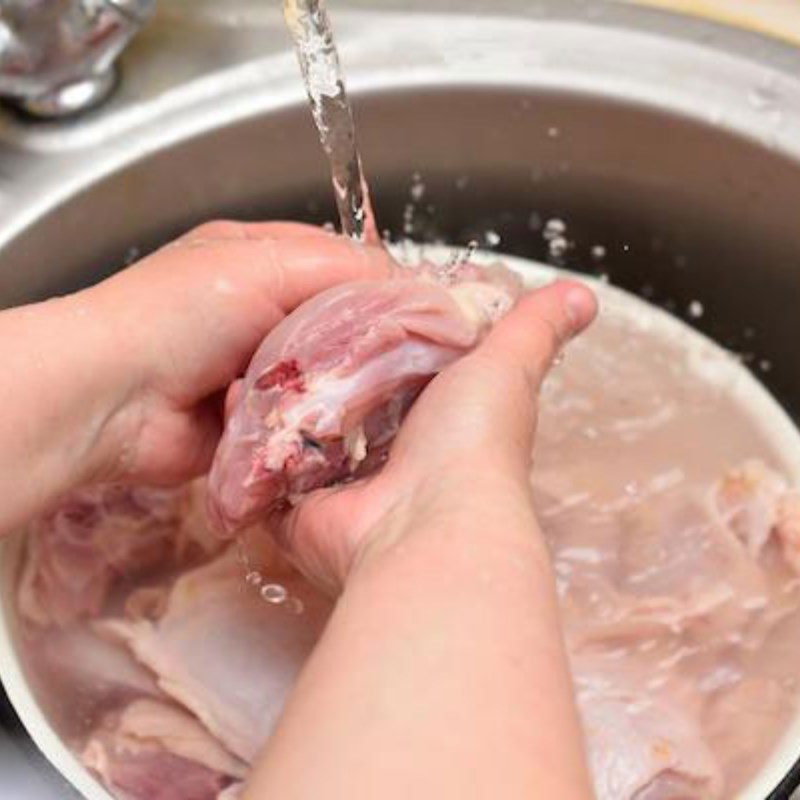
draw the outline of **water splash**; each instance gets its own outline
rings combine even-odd
[[[282,585],[275,583],[270,583],[261,587],[260,592],[263,599],[267,602],[274,605],[280,605],[286,602],[288,595],[287,589]]]
[[[591,256],[593,260],[598,262],[602,261],[606,258],[607,254],[607,248],[600,244],[592,246],[591,251]]]
[[[693,319],[698,319],[702,318],[705,312],[703,304],[698,300],[694,300],[690,302],[687,310],[689,315]]]
[[[283,585],[269,580],[254,564],[247,549],[247,544],[244,537],[239,537],[236,541],[237,557],[245,572],[245,583],[255,591],[263,601],[271,606],[278,606],[295,615],[301,615],[306,607],[300,598],[290,594],[287,588]]]
[[[322,0],[284,0],[284,16],[292,36],[319,137],[330,163],[333,185],[343,233],[354,240],[375,244],[380,243],[357,145],[353,115],[346,88],[330,20]]]
[[[547,244],[550,258],[554,260],[556,263],[560,263],[571,247],[571,243],[567,237],[567,226],[565,222],[558,218],[552,218],[546,222],[543,230],[542,235]]]

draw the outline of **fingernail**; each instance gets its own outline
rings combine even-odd
[[[594,318],[597,310],[597,303],[594,295],[588,287],[578,286],[574,286],[567,293],[564,299],[565,307],[567,315],[574,328],[575,333],[579,332],[589,325]]]

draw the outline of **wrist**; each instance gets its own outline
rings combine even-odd
[[[535,515],[529,481],[503,471],[487,470],[489,474],[444,480],[429,479],[403,495],[363,538],[353,561],[347,581],[357,580],[365,573],[403,559],[411,552],[418,552],[433,572],[467,553],[477,564],[483,559],[492,559],[496,553],[505,553],[509,558],[532,560],[549,573],[551,560]]]

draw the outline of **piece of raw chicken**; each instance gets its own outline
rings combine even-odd
[[[253,358],[215,458],[209,479],[209,512],[221,531],[230,535],[265,514],[284,500],[368,471],[379,463],[414,400],[432,377],[476,346],[491,325],[511,308],[520,290],[517,279],[501,267],[484,270],[466,264],[442,271],[424,267],[396,279],[348,284],[334,288],[303,304],[269,334]]]
[[[199,483],[176,489],[162,489],[113,485],[103,485],[79,489],[65,498],[51,511],[33,522],[28,531],[25,564],[18,588],[18,608],[25,619],[38,625],[65,625],[79,618],[95,616],[102,608],[114,583],[122,578],[131,578],[168,564],[181,565],[200,554],[209,555],[220,548],[205,523],[197,514],[204,504],[203,486]]]
[[[265,601],[257,589],[245,583],[242,565],[238,561],[234,548],[212,562],[180,577],[169,592],[163,614],[155,620],[115,621],[98,624],[105,633],[126,642],[141,663],[152,669],[162,690],[195,714],[228,750],[249,764],[271,733],[294,681],[317,640],[330,610],[330,603],[310,587],[290,566],[281,563],[262,570],[288,593],[291,602],[273,605]]]
[[[133,701],[144,698],[155,698],[163,696],[156,683],[155,676],[135,660],[127,648],[92,631],[83,622],[63,628],[55,627],[33,630],[20,643],[21,651],[39,702],[57,729],[72,741],[82,741],[95,719]]]
[[[761,559],[771,553],[782,558],[789,570],[800,568],[800,517],[797,495],[778,474],[759,462],[748,462],[730,471],[710,489],[680,485],[639,501],[611,509],[579,505],[561,508],[539,489],[536,506],[545,510],[541,520],[553,556],[566,634],[573,648],[599,642],[634,643],[650,639],[687,637],[707,648],[723,646],[742,631],[749,646],[757,647],[780,617],[797,607],[796,593],[769,581]]]
[[[751,460],[728,472],[718,486],[716,492],[717,507],[721,516],[746,546],[754,557],[759,557],[771,539],[780,546],[785,561],[800,576],[800,492],[790,490],[785,479],[760,461]]]
[[[84,764],[101,776],[106,785],[120,798],[127,800],[213,800],[246,775],[247,767],[232,755],[192,716],[174,705],[158,700],[144,699],[135,701],[122,710],[107,715],[89,740],[82,754]]]
[[[723,783],[718,764],[703,738],[703,731],[690,704],[681,704],[675,694],[663,696],[647,689],[647,676],[618,659],[578,658],[572,665],[577,702],[586,738],[590,766],[597,800],[677,800],[719,798]]]
[[[738,494],[732,503],[726,486],[741,471],[733,470],[708,492],[680,487],[629,508],[590,515],[576,510],[544,523],[554,556],[578,696],[598,797],[616,800],[667,800],[671,798],[718,798],[723,795],[718,761],[708,748],[700,720],[701,692],[674,675],[682,657],[709,658],[709,673],[718,682],[723,671],[736,672],[722,657],[729,645],[727,637],[750,625],[771,598],[747,542],[757,519],[774,519],[769,536],[780,540],[780,512],[788,495],[769,492],[755,479],[747,485],[762,490]],[[126,607],[134,619],[101,623],[98,627],[126,642],[141,663],[153,671],[162,690],[193,713],[228,750],[248,765],[270,735],[293,683],[323,626],[331,606],[275,555],[275,548],[255,530],[250,539],[265,549],[263,572],[304,603],[305,613],[296,616],[285,605],[269,606],[245,580],[233,548],[210,564],[186,573],[169,589],[132,596]],[[732,525],[731,514],[739,518],[748,503],[762,502],[769,494],[774,509],[748,512],[746,524]]]

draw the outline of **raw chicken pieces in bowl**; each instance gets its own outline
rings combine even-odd
[[[114,797],[135,800],[235,800],[255,758],[275,727],[285,700],[325,624],[333,602],[305,581],[272,542],[264,520],[318,487],[358,477],[380,467],[406,411],[435,374],[472,349],[514,302],[520,286],[504,272],[456,264],[448,271],[419,270],[393,280],[339,287],[306,304],[271,333],[255,356],[235,398],[211,478],[170,490],[105,485],[78,490],[29,526],[18,569],[15,647],[37,702],[60,737]],[[800,666],[800,501],[784,475],[790,473],[748,407],[694,368],[718,357],[721,371],[746,382],[752,406],[777,419],[777,405],[736,365],[673,321],[638,326],[624,310],[638,302],[600,288],[605,313],[593,330],[573,344],[545,387],[533,482],[536,505],[552,556],[576,692],[597,796],[602,800],[722,800],[744,788],[771,754],[794,714]],[[780,438],[800,452],[793,429]],[[686,451],[687,441],[709,445]]]

